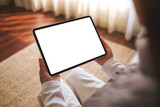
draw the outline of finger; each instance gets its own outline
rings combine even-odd
[[[60,77],[60,74],[58,74],[53,77]]]
[[[39,64],[40,68],[42,68],[41,59],[43,58],[39,58]]]
[[[39,73],[41,78],[46,78],[50,77],[48,73],[48,72],[45,71],[44,67],[41,67],[40,72]]]
[[[40,65],[40,59],[42,58],[37,59],[39,60],[39,67]]]
[[[106,49],[110,48],[110,47],[100,35],[101,39],[101,40],[103,44]]]
[[[43,68],[46,72],[47,70],[43,59],[41,59],[41,64],[42,62]]]
[[[43,59],[39,59],[39,64],[41,68],[43,67],[42,60]]]
[[[46,69],[45,64],[42,58],[39,58],[40,66],[41,67],[40,71],[40,75],[45,75],[46,77],[50,77]],[[53,77],[60,77],[60,74],[58,74]]]
[[[39,59],[41,71],[45,72],[45,70],[46,72],[45,65],[42,58]]]

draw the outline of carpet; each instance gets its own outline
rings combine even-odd
[[[39,79],[39,68],[38,59],[40,56],[40,54],[35,42],[24,49],[18,52],[0,63],[0,107],[11,107],[9,106],[16,107],[39,107],[38,101],[37,100],[37,96],[39,92],[41,89],[41,85]],[[119,61],[125,65],[127,65],[134,55],[136,51],[129,48],[123,46],[109,41],[107,41],[107,42],[111,47],[115,56]],[[101,67],[95,62],[93,61],[88,63],[81,66],[82,67],[87,69],[97,77],[103,81],[107,81],[108,79],[101,70]],[[63,73],[61,76],[63,79],[67,74],[70,71]]]

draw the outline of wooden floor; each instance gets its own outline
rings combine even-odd
[[[6,6],[0,6],[0,62],[12,55],[20,50],[24,48],[35,41],[33,36],[32,31],[34,28],[42,26],[59,22],[65,20],[63,16],[61,16],[55,17],[53,13],[53,12],[42,13],[41,11],[37,12],[34,13],[34,12],[26,10],[22,8],[16,7],[12,4],[10,4]],[[116,32],[112,34],[108,34],[107,30],[105,29],[99,28],[97,27],[99,34],[103,36],[106,39],[120,44],[130,48],[135,49],[134,44],[134,38],[129,42],[128,43],[125,39],[124,41],[124,35]]]

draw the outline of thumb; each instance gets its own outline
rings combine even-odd
[[[49,75],[46,69],[44,62],[42,58],[39,58],[40,70],[40,72],[39,72],[41,76],[43,75],[47,77],[49,77]]]
[[[45,72],[47,71],[47,70],[44,62],[42,58],[39,58],[39,63],[40,67],[44,73]]]

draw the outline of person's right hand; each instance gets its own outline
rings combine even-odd
[[[106,43],[102,37],[101,38],[102,42],[107,52],[107,54],[106,55],[95,60],[96,62],[102,66],[106,61],[112,57],[113,57],[113,55],[111,47]]]

